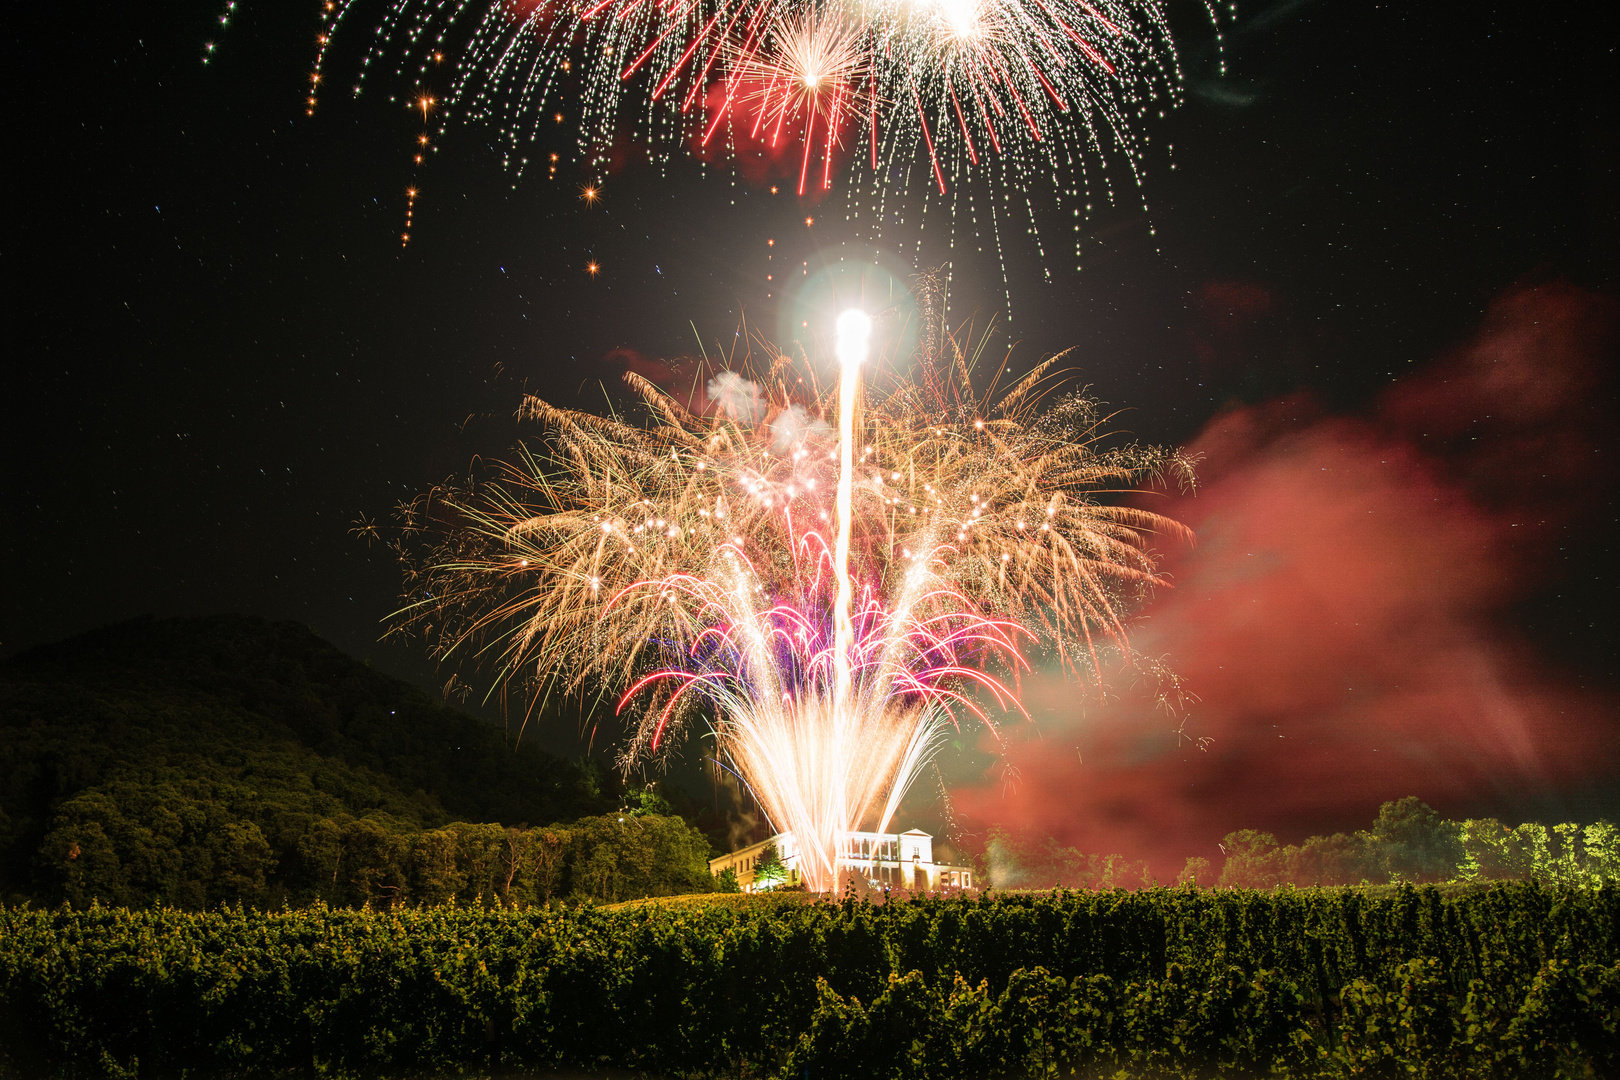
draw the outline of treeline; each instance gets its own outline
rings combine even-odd
[[[1446,820],[1415,796],[1384,803],[1369,830],[1310,837],[1299,844],[1283,845],[1271,834],[1249,829],[1227,834],[1219,844],[1220,859],[1189,857],[1175,884],[1266,889],[1281,885],[1312,886],[1408,883],[1476,882],[1533,879],[1561,885],[1593,887],[1620,880],[1620,830],[1610,823],[1509,826],[1492,818]],[[988,838],[984,870],[997,888],[1134,888],[1156,884],[1147,864],[1117,855],[1089,855],[1032,833],[992,829]]]
[[[562,761],[344,655],[302,626],[231,616],[200,619],[137,620],[36,649],[0,664],[0,897],[12,904],[162,906],[199,910],[232,903],[268,908],[322,901],[334,905],[542,903],[557,896],[611,900],[709,888],[710,842],[661,797],[627,789],[593,763]]]
[[[1532,881],[1443,894],[1438,889],[1226,891],[1191,888],[998,894],[875,905],[852,900],[559,908],[247,911],[0,910],[0,1071],[28,1077],[345,1076],[635,1070],[670,1076],[946,1078],[1291,1076],[1294,1080],[1408,1076],[1498,1078],[1620,1076],[1620,890],[1544,887]]]
[[[1575,886],[1595,886],[1620,879],[1620,830],[1610,823],[1544,825],[1530,822],[1513,827],[1491,818],[1456,821],[1443,818],[1414,796],[1383,804],[1370,830],[1310,837],[1298,845],[1280,845],[1272,834],[1248,830],[1228,834],[1222,842],[1224,861],[1217,872],[1208,860],[1190,859],[1179,880],[1224,886],[1268,888],[1281,884],[1322,885],[1399,882],[1437,883],[1530,879]]]
[[[263,908],[309,905],[394,907],[452,902],[483,907],[544,904],[553,900],[611,902],[637,898],[713,891],[719,886],[708,872],[709,840],[680,817],[619,811],[546,827],[525,828],[458,822],[430,830],[404,830],[394,822],[372,818],[314,818],[279,857],[253,822],[226,822],[212,829],[206,804],[195,814],[173,813],[170,821],[181,833],[164,844],[102,827],[109,816],[128,826],[119,806],[101,805],[102,819],[69,820],[48,835],[40,860],[49,895],[80,909],[95,903],[129,907],[164,906],[196,911],[228,903]]]

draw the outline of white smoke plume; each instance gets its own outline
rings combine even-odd
[[[781,412],[769,425],[773,440],[773,450],[780,455],[784,455],[794,446],[808,436],[823,436],[831,433],[830,425],[818,418],[812,418],[801,405],[793,404]]]
[[[765,402],[758,386],[734,372],[722,371],[707,383],[707,396],[731,419],[746,423],[755,423],[763,417],[765,410]]]

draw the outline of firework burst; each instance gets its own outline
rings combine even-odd
[[[707,141],[736,107],[753,116],[748,137],[765,141],[774,149],[780,145],[785,133],[803,143],[798,193],[805,194],[813,151],[820,150],[823,165],[820,186],[824,189],[831,187],[834,152],[851,117],[865,116],[877,103],[871,93],[871,55],[859,27],[849,24],[838,11],[820,12],[810,10],[773,26],[762,47],[743,50],[731,62],[724,100],[704,136]]]
[[[627,770],[669,753],[693,723],[706,724],[773,824],[799,838],[811,888],[833,885],[837,835],[867,822],[882,828],[945,732],[970,722],[995,730],[1001,716],[1018,711],[1017,684],[1030,650],[1051,651],[1070,669],[1100,677],[1102,650],[1126,650],[1125,617],[1157,578],[1154,537],[1186,538],[1181,525],[1113,498],[1163,476],[1191,482],[1190,463],[1173,453],[1137,446],[1102,448],[1105,421],[1092,400],[1074,393],[1037,407],[1059,359],[1048,360],[1003,393],[971,395],[967,359],[952,349],[953,368],[916,382],[877,378],[861,389],[848,359],[838,386],[818,387],[812,366],[779,356],[759,371],[745,360],[709,383],[714,409],[699,414],[634,374],[625,376],[645,410],[639,422],[566,410],[529,397],[521,410],[544,434],[486,482],[446,486],[403,507],[409,600],[396,625],[426,632],[442,661],[491,661],[498,683],[522,683],[532,699],[615,687],[616,706],[631,726],[620,762]]]
[[[616,139],[633,132],[663,160],[687,142],[707,154],[798,140],[802,192],[819,160],[818,188],[833,186],[836,147],[864,144],[847,190],[877,238],[900,217],[885,207],[889,190],[914,162],[925,161],[938,195],[973,218],[973,206],[958,206],[954,195],[977,176],[1007,197],[1018,191],[1032,230],[1038,219],[1028,191],[1037,180],[1063,204],[1115,198],[1105,160],[1119,154],[1139,184],[1144,148],[1132,122],[1181,98],[1181,76],[1161,0],[591,0],[498,0],[484,5],[440,0],[398,0],[383,11],[353,87],[358,94],[369,72],[394,57],[396,75],[416,81],[411,101],[434,100],[421,145],[433,144],[454,115],[487,123],[504,136],[509,166],[525,169],[530,145],[560,124],[574,131],[582,170],[599,181]],[[361,9],[381,0],[326,0],[312,87],[323,88],[328,49]]]

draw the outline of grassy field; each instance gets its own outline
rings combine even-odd
[[[713,910],[737,912],[768,912],[778,908],[811,903],[825,898],[823,894],[792,891],[788,892],[742,893],[708,893],[646,898],[601,906],[596,909],[606,912],[646,909],[669,911],[692,910]]]

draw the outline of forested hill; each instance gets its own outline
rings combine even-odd
[[[351,659],[301,625],[237,616],[130,621],[27,652],[0,664],[0,899],[51,902],[93,894],[110,902],[162,901],[191,907],[233,898],[269,902],[299,890],[299,848],[315,823],[367,822],[393,835],[435,828],[452,821],[538,825],[604,813],[619,804],[599,772],[522,745],[512,748],[499,728],[445,706],[421,690]]]

